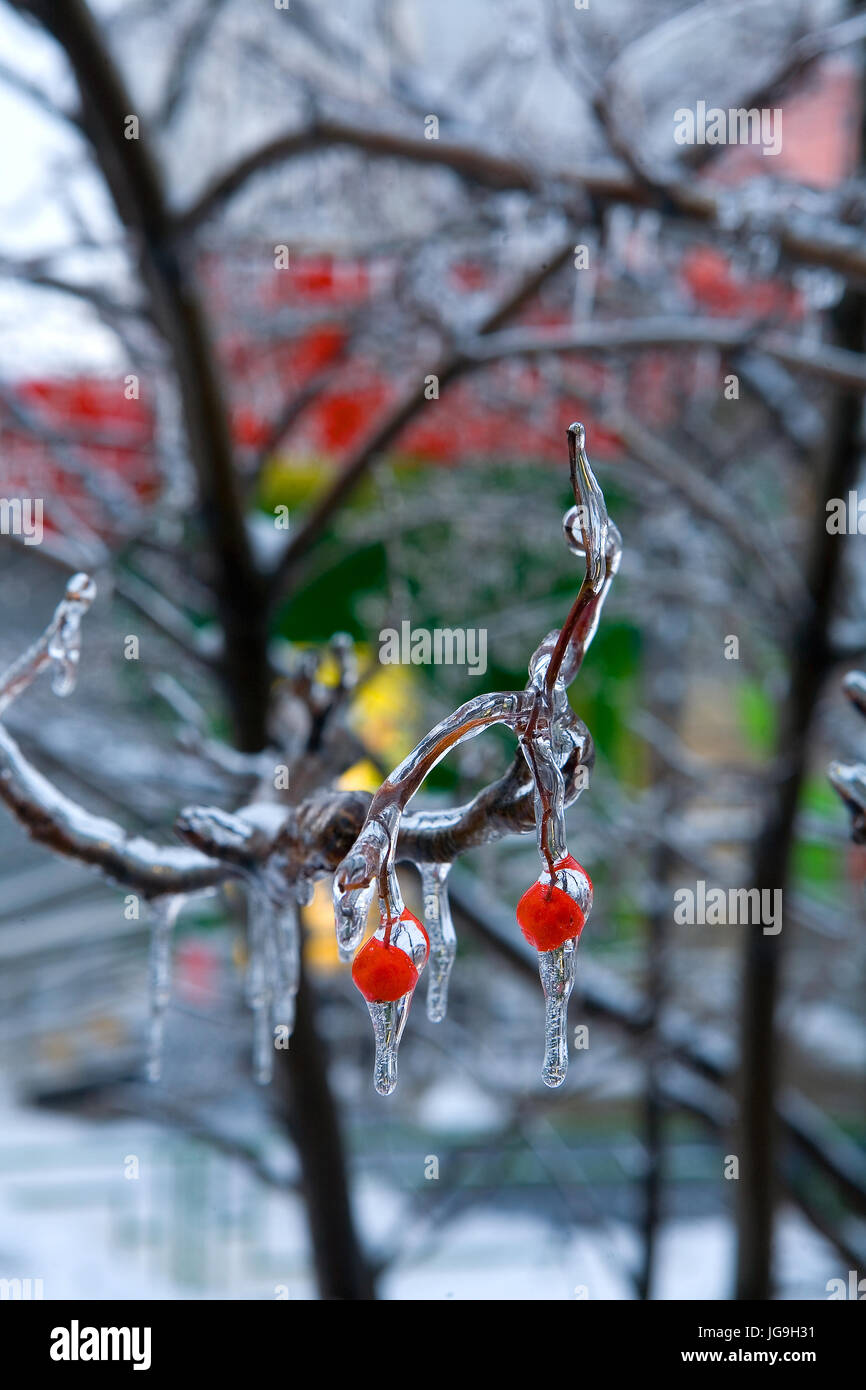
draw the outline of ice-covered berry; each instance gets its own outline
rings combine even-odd
[[[429,953],[429,940],[422,923],[408,909],[404,909],[396,923],[392,924],[390,940],[386,942],[385,928],[381,927],[359,951],[353,963],[352,976],[356,986],[368,1002],[393,1002],[412,992]]]
[[[546,872],[522,895],[517,907],[517,921],[526,940],[539,952],[550,951],[579,936],[585,923],[592,900],[592,883],[582,867],[573,856],[569,855],[554,864],[554,878]]]

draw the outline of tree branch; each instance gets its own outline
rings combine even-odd
[[[665,348],[713,347],[728,351],[747,349],[759,352],[789,367],[807,370],[815,377],[843,388],[866,392],[866,358],[863,354],[829,344],[806,343],[779,331],[762,329],[760,325],[741,319],[665,317],[592,323],[540,332],[522,329],[500,333],[486,340],[466,339],[459,344],[462,355],[474,365],[481,366],[515,356],[534,356],[571,352],[603,353]]]
[[[142,275],[153,305],[153,315],[171,351],[179,387],[189,451],[196,472],[202,520],[208,534],[216,570],[214,589],[219,617],[225,635],[223,675],[240,745],[250,746],[259,741],[270,692],[262,584],[242,521],[243,511],[224,399],[201,305],[183,261],[176,251],[173,220],[164,196],[160,175],[144,129],[134,141],[125,139],[125,122],[136,107],[85,0],[66,0],[59,6],[48,0],[10,0],[17,9],[31,14],[50,32],[65,51],[81,93],[83,123],[119,215],[138,251]]]
[[[269,582],[271,604],[278,603],[298,565],[325,528],[333,515],[345,502],[380,454],[390,445],[426,402],[424,377],[431,371],[438,377],[440,392],[471,364],[460,350],[451,350],[424,372],[419,369],[419,383],[407,388],[373,430],[350,455],[334,482],[326,489],[288,545],[272,572]],[[478,337],[497,331],[504,322],[533,299],[543,284],[565,264],[573,249],[571,242],[555,250],[540,266],[534,268],[481,324],[478,330]]]
[[[669,211],[722,232],[726,226],[724,197],[690,181],[666,183],[661,195],[616,163],[585,168],[536,170],[519,160],[501,156],[478,147],[431,140],[353,125],[318,116],[309,126],[287,132],[240,159],[202,192],[196,201],[176,217],[176,230],[185,236],[192,233],[259,172],[323,149],[341,146],[355,148],[370,156],[403,159],[423,166],[448,168],[466,182],[495,191],[542,192],[561,203],[583,193],[603,205],[622,203],[638,207],[656,206],[663,199]],[[826,220],[815,226],[815,219],[781,216],[775,229],[782,253],[792,261],[827,267],[845,275],[866,279],[866,250],[859,229]]]

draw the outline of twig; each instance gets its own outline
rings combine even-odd
[[[546,330],[540,333],[524,329],[504,332],[484,341],[464,339],[460,345],[461,352],[473,365],[481,366],[515,356],[542,356],[547,354],[592,352],[597,353],[635,351],[656,348],[686,349],[707,346],[729,351],[748,349],[762,353],[788,367],[808,371],[817,379],[866,393],[866,358],[863,354],[828,344],[802,342],[787,334],[773,330],[762,330],[759,324],[739,319],[697,319],[685,316],[681,318],[655,317],[585,324],[561,330]]]

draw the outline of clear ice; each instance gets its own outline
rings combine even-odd
[[[398,1050],[411,1005],[414,989],[397,1000],[385,1002],[366,1002],[373,1027],[375,1048],[374,1085],[378,1094],[387,1095],[394,1090],[397,1080]],[[413,961],[420,975],[425,966],[427,958],[427,943],[414,921],[398,920],[391,920],[390,943],[392,947],[403,950]],[[387,928],[383,921],[375,935],[380,940],[386,940]]]
[[[171,993],[171,955],[173,928],[184,900],[182,896],[172,896],[153,900],[151,904],[151,937],[149,967],[149,989],[150,1011],[146,1073],[148,1081],[155,1082],[161,1078],[165,1017]]]
[[[359,835],[334,875],[334,903],[338,943],[342,954],[349,956],[360,944],[374,892],[379,885],[381,920],[392,920],[402,907],[394,873],[403,812],[437,763],[461,743],[495,724],[505,724],[517,737],[527,765],[525,784],[519,774],[502,780],[512,794],[532,791],[538,844],[543,866],[541,881],[550,884],[554,866],[568,856],[564,810],[586,784],[575,785],[575,768],[588,769],[583,755],[591,743],[588,732],[571,710],[567,694],[597,629],[603,603],[620,563],[622,543],[618,529],[609,519],[604,497],[586,455],[584,426],[574,422],[567,432],[574,505],[564,517],[565,540],[570,550],[585,561],[585,576],[563,627],[548,634],[530,659],[528,684],[522,692],[494,692],[471,699],[429,731],[375,793]],[[430,972],[427,1007],[429,1019],[439,1022],[446,1014],[448,980],[457,947],[445,888],[450,863],[426,862],[428,856],[416,856],[422,883],[425,925],[430,939]],[[566,1011],[573,984],[577,938],[538,956],[546,1013],[543,1079],[549,1087],[562,1084],[568,1065]],[[369,1004],[376,1042],[376,1090],[388,1094],[396,1083],[397,1050],[411,995],[393,1003]],[[459,842],[458,828],[472,823],[478,800],[456,810],[419,812],[406,817],[400,847],[408,850],[415,838],[441,834],[444,846]],[[557,885],[580,905],[585,921],[593,903],[589,882],[578,870],[556,870]]]
[[[538,953],[539,971],[545,1002],[545,1048],[542,1076],[544,1084],[554,1089],[563,1083],[568,1069],[567,1008],[574,981],[577,939],[572,939],[556,949]]]
[[[447,887],[447,879],[451,866],[448,862],[419,865],[423,899],[423,919],[430,941],[429,973],[426,1011],[428,1018],[434,1022],[441,1022],[446,1018],[449,980],[457,949],[457,940],[451,913]]]
[[[86,574],[75,574],[68,583],[65,597],[58,608],[55,618],[56,626],[49,640],[48,654],[53,663],[52,690],[57,696],[65,697],[73,691],[76,683],[81,651],[81,620],[91,605],[96,591],[94,582]]]
[[[278,1031],[285,1030],[290,1038],[294,1027],[296,998],[300,980],[300,932],[297,900],[293,895],[276,902],[259,881],[251,883],[248,904],[248,958],[245,994],[254,1018],[253,1045],[253,1073],[258,1084],[266,1084],[272,1078],[274,1045]]]

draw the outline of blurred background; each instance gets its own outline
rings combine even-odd
[[[464,857],[451,875],[459,946],[448,1020],[434,1026],[415,1003],[392,1098],[374,1094],[369,1018],[335,949],[328,878],[304,911],[305,969],[297,1035],[269,1087],[253,1083],[241,890],[188,900],[178,923],[162,1082],[141,1081],[147,1022],[147,914],[129,918],[122,889],[40,846],[0,807],[0,1278],[37,1281],[44,1298],[817,1299],[866,1263],[864,856],[825,774],[829,759],[862,756],[866,732],[840,693],[843,676],[866,660],[866,570],[854,491],[861,481],[866,259],[863,118],[864,14],[841,3],[518,0],[347,0],[339,6],[259,0],[20,0],[0,5],[0,464],[4,499],[44,499],[43,541],[0,535],[0,656],[6,666],[44,629],[73,569],[94,573],[100,596],[86,623],[78,688],[64,703],[40,682],[9,711],[8,726],[35,767],[78,803],[165,844],[184,805],[238,806],[249,796],[256,749],[290,747],[312,671],[333,683],[331,636],[348,633],[362,673],[337,740],[293,766],[292,797],[324,785],[372,790],[430,726],[475,693],[523,687],[529,655],[567,613],[581,576],[560,529],[570,499],[565,427],[584,421],[589,454],[625,543],[623,564],[571,702],[597,744],[593,784],[569,814],[570,847],[594,878],[595,908],[581,947],[569,1031],[585,1027],[560,1091],[540,1084],[544,1011],[535,962],[514,923],[514,904],[539,871],[533,836],[500,840]],[[411,625],[486,630],[488,667],[377,665],[379,631]],[[706,885],[784,890],[783,930],[674,922],[674,893]],[[459,805],[509,765],[511,739],[497,729],[457,750],[427,780],[424,806]],[[703,104],[774,112],[778,154],[753,143],[677,143],[676,112]],[[831,499],[846,502],[847,535],[827,528]],[[400,874],[409,905],[421,909],[416,875]]]

